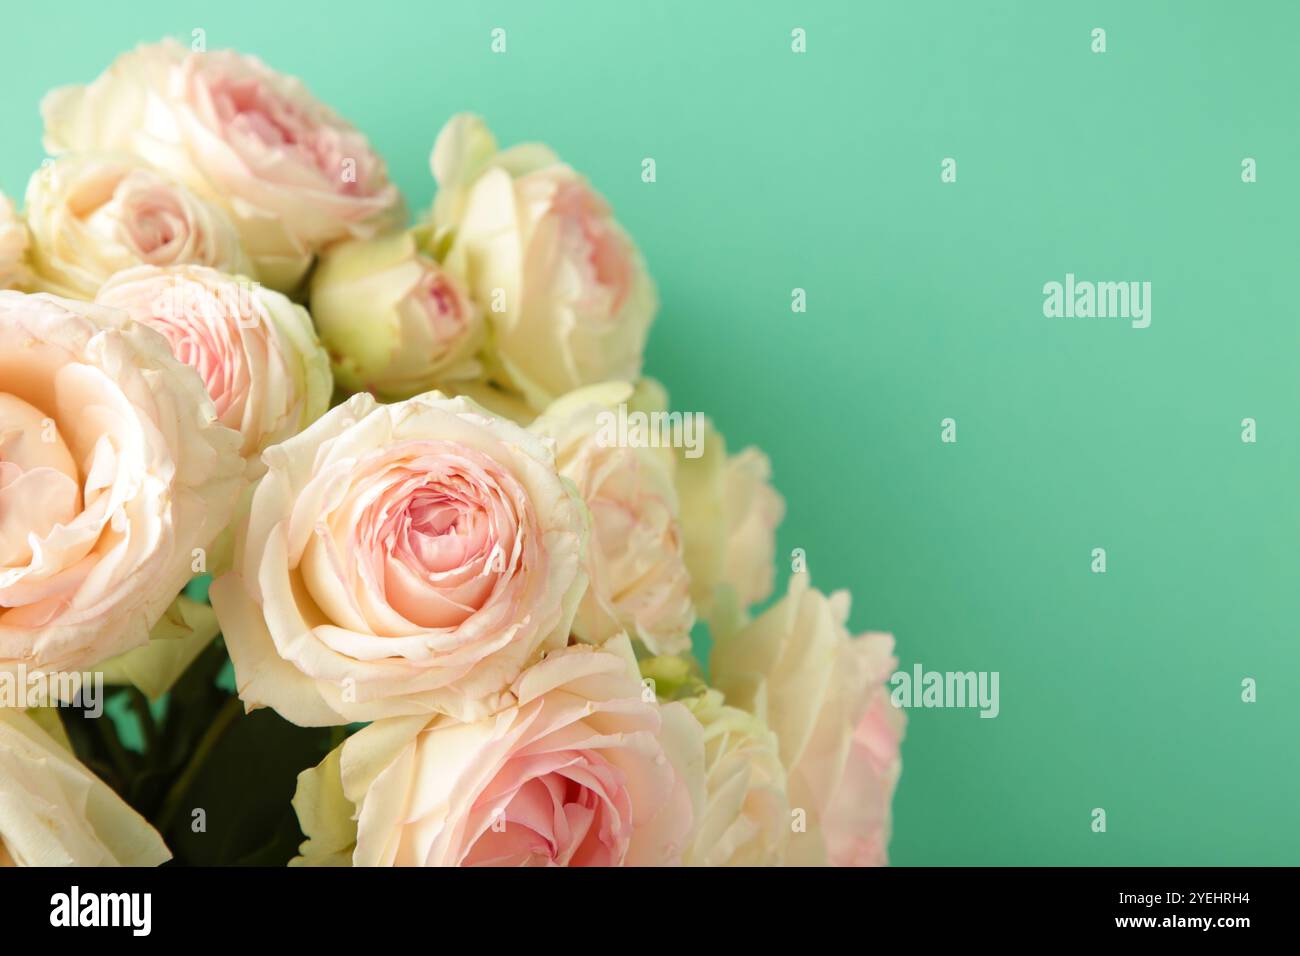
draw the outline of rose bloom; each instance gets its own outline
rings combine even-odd
[[[172,857],[156,830],[114,792],[75,759],[65,742],[58,741],[22,710],[0,707],[0,866],[157,866]],[[58,716],[47,712],[57,724]]]
[[[480,118],[462,114],[453,118],[438,136],[430,162],[439,187],[431,219],[439,244],[451,243],[444,263],[465,278],[492,325],[496,364],[491,374],[539,411],[558,397],[581,386],[612,380],[634,381],[639,377],[647,332],[658,306],[656,292],[635,245],[613,218],[606,203],[585,180],[542,145],[530,144],[500,152]]]
[[[0,192],[0,290],[20,287],[29,280],[26,258],[29,241],[27,229],[23,221],[18,216],[11,201]]]
[[[258,477],[263,470],[260,451],[298,433],[327,410],[333,388],[326,354],[319,343],[307,312],[281,294],[244,279],[199,266],[145,267],[119,272],[101,288],[95,301],[119,309],[164,335],[176,358],[197,370],[215,406],[219,421],[243,435],[241,453],[250,463],[250,477]]]
[[[210,593],[234,664],[240,696],[251,708],[268,704],[293,723],[310,727],[441,711],[469,720],[509,704],[509,684],[544,651],[566,645],[574,612],[586,583],[582,568],[587,519],[580,500],[556,472],[553,458],[541,439],[467,401],[430,393],[399,404],[380,405],[364,392],[328,412],[307,430],[263,453],[269,469],[254,493],[243,542],[236,552],[234,571],[216,581]]]
[[[92,299],[102,284],[117,271],[144,264],[159,266],[190,263],[239,272],[251,269],[230,219],[220,210],[143,163],[126,156],[79,154],[55,160],[33,174],[26,193],[27,220],[33,239],[32,262],[40,290],[70,297]]]
[[[897,666],[890,634],[868,634],[852,639],[846,628],[850,597],[843,590],[827,597],[809,586],[806,573],[793,575],[787,595],[746,627],[717,634],[711,661],[712,676],[730,704],[757,714],[777,734],[782,762],[789,772],[788,793],[791,810],[803,810],[806,829],[791,834],[788,862],[795,865],[885,865],[891,825],[891,802],[901,768],[900,747],[905,717],[890,701],[885,681]]]
[[[145,642],[150,629],[190,577],[195,550],[204,548],[225,527],[243,483],[238,434],[221,425],[196,373],[173,358],[163,337],[115,309],[39,295],[0,291],[0,668],[82,669]]]
[[[314,319],[331,356],[337,381],[351,391],[371,391],[383,397],[404,398],[461,380],[476,379],[482,370],[475,356],[484,340],[485,325],[481,309],[470,300],[464,286],[421,249],[414,232],[407,231],[377,238],[338,244],[323,255],[312,277],[310,300]]]
[[[680,500],[686,564],[690,572],[692,597],[701,614],[711,615],[721,588],[729,592],[728,600],[742,610],[767,599],[773,591],[776,530],[784,516],[785,502],[770,482],[770,462],[763,452],[751,447],[729,456],[722,436],[709,424],[705,429],[700,456],[691,459],[678,452],[674,479]]]
[[[761,719],[748,712],[725,704],[722,693],[710,688],[700,695],[682,701],[703,727],[705,755],[706,797],[698,828],[684,861],[689,865],[712,866],[775,866],[783,863],[791,833],[791,818],[786,793],[786,773],[781,763],[777,738]]]
[[[114,149],[140,156],[228,209],[263,282],[285,292],[298,287],[319,248],[340,239],[370,236],[404,217],[401,198],[365,136],[312,96],[300,81],[269,69],[256,58],[231,51],[194,52],[169,39],[125,54],[89,86],[67,86],[48,93],[42,104],[46,149],[53,154],[76,150]]]
[[[661,457],[652,449],[601,444],[600,417],[629,397],[632,388],[620,383],[581,389],[554,403],[531,430],[554,441],[560,474],[572,480],[591,513],[592,531],[587,560],[589,586],[573,626],[576,637],[597,644],[622,631],[639,638],[654,654],[672,654],[690,651],[690,633],[695,617],[690,595],[690,582],[684,561],[677,500],[671,477]]]
[[[116,310],[47,296],[0,292],[0,665],[71,669],[88,666],[140,644],[189,578],[195,549],[205,548],[224,527],[242,483],[237,434],[221,426],[196,374],[174,359],[162,337]]]
[[[372,724],[351,737],[318,767],[301,773],[294,805],[307,838],[297,864],[378,866],[649,866],[678,864],[691,833],[702,786],[701,728],[681,704],[660,705],[645,696],[625,637],[600,649],[582,644],[555,651],[522,674],[513,687],[514,706],[467,724],[444,717],[395,719]]]

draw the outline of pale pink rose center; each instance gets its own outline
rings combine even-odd
[[[88,180],[68,200],[69,211],[85,222],[87,229],[106,242],[119,243],[138,260],[155,265],[168,265],[180,259],[193,244],[194,225],[176,190],[150,173],[136,170],[116,180],[101,177]]]
[[[559,751],[513,758],[475,805],[474,816],[488,825],[463,858],[463,865],[617,866],[626,853],[632,825],[632,809],[624,773],[595,751]]]
[[[457,291],[440,269],[430,267],[422,275],[416,290],[416,294],[426,316],[435,340],[443,349],[460,339],[467,324],[464,304]]]
[[[382,582],[390,603],[406,619],[422,627],[456,627],[483,604],[497,580],[497,570],[493,567],[494,529],[494,502],[485,499],[474,483],[453,472],[426,484],[426,476],[407,475],[378,500],[363,520],[377,578],[382,564]]]
[[[164,206],[150,206],[140,210],[139,216],[130,222],[134,243],[144,258],[151,259],[155,253],[164,252],[180,237],[184,237],[187,231],[184,219],[175,208]]]
[[[236,430],[240,429],[244,410],[252,387],[252,377],[239,333],[239,322],[252,327],[260,319],[249,296],[235,283],[214,288],[176,276],[164,276],[111,289],[100,300],[106,304],[124,309],[135,319],[158,331],[165,337],[174,356],[198,372],[223,424]]]
[[[410,564],[432,574],[453,570],[460,567],[472,556],[482,552],[490,537],[490,522],[483,509],[455,493],[454,489],[442,488],[423,488],[413,494],[404,507],[389,519],[385,532],[386,537],[410,559]]]
[[[248,136],[269,147],[298,147],[312,139],[311,123],[294,104],[274,94],[264,83],[252,78],[241,79],[221,77],[208,88],[219,118],[228,129]]]
[[[558,190],[553,200],[552,209],[561,219],[561,240],[572,261],[585,265],[588,279],[607,299],[609,316],[617,315],[632,288],[634,267],[626,242],[611,221],[608,209],[600,198],[580,182],[566,182]]]
[[[493,617],[483,627],[508,627],[519,620],[517,606],[532,585],[533,575],[520,572],[542,560],[535,543],[537,535],[526,492],[510,474],[481,451],[450,442],[422,441],[389,446],[355,467],[346,493],[328,515],[315,519],[317,531],[304,558],[315,568],[330,574],[308,573],[306,584],[321,607],[334,609],[335,617],[378,636],[406,636],[416,631],[459,628],[480,611]]]

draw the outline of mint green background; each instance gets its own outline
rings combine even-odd
[[[427,152],[444,118],[462,108],[484,113],[505,143],[542,138],[592,178],[639,241],[659,283],[664,306],[649,348],[648,370],[671,386],[675,407],[711,413],[735,447],[756,442],[768,451],[789,506],[779,549],[805,548],[817,586],[853,590],[853,627],[894,631],[903,666],[1001,671],[1001,717],[983,721],[972,711],[912,711],[896,808],[895,863],[1294,864],[1300,856],[1300,770],[1297,766],[1300,480],[1297,273],[1300,152],[1298,9],[1292,2],[992,3],[653,3],[381,3],[63,3],[7,10],[0,70],[0,189],[17,196],[42,156],[37,102],[47,87],[92,77],[131,44],[206,28],[209,48],[236,46],[294,74],[369,133],[416,210],[432,198]],[[1040,287],[1070,270],[1082,278],[1153,281],[1153,326],[1139,331],[1120,321],[1044,319]],[[508,29],[508,54],[489,53],[489,29]],[[1091,548],[1108,549],[1108,574],[1089,573]],[[958,183],[939,183],[942,157],[958,159]],[[940,444],[939,421],[957,419],[958,444]],[[1258,159],[1259,183],[1239,181],[1243,156]],[[1242,444],[1239,421],[1257,418],[1259,444]],[[1108,29],[1108,53],[1089,52],[1092,27]],[[789,52],[792,27],[808,30],[808,53]],[[790,314],[794,286],[808,289],[808,313]],[[642,157],[657,159],[658,183],[639,181]],[[1092,834],[1089,812],[1104,806],[1110,831]],[[1240,681],[1258,679],[1258,703],[1240,702]]]

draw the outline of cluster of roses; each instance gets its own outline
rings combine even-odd
[[[888,635],[849,636],[847,594],[821,595],[797,572],[785,598],[751,620],[774,586],[774,532],[784,510],[760,451],[731,454],[709,426],[701,455],[599,441],[597,421],[613,407],[665,412],[664,390],[640,374],[644,342],[658,302],[639,252],[586,181],[540,144],[501,150],[477,117],[453,117],[432,148],[438,198],[417,227],[406,229],[403,202],[365,138],[292,80],[236,52],[195,52],[169,42],[133,50],[90,85],[52,91],[43,104],[49,160],[31,179],[22,216],[0,195],[0,290],[0,355],[0,671],[97,669],[157,693],[221,630],[243,702],[304,726],[367,724],[301,777],[294,804],[306,839],[298,862],[370,865],[548,864],[584,865],[884,863],[902,723],[882,683],[895,664]],[[57,717],[0,711],[0,863],[158,863],[169,855],[158,835],[60,745]],[[712,625],[711,687],[689,655],[696,616]],[[177,594],[202,571],[214,574],[210,607]]]

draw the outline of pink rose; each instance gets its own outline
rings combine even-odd
[[[294,803],[307,838],[298,864],[350,863],[360,866],[648,866],[676,864],[687,846],[703,790],[703,748],[701,727],[681,704],[660,705],[644,694],[626,639],[617,639],[604,649],[581,645],[555,651],[523,673],[513,687],[514,706],[467,724],[441,717],[429,722],[417,717],[378,722],[352,736],[317,768],[301,773]]]
[[[296,434],[327,410],[333,387],[326,354],[320,345],[307,312],[281,294],[244,279],[199,266],[178,266],[167,268],[141,267],[116,274],[99,292],[96,302],[126,311],[132,318],[162,333],[175,356],[198,371],[222,423],[243,435],[242,455],[250,461],[250,477],[261,476],[260,451]]]
[[[83,154],[60,158],[33,173],[27,191],[27,220],[33,239],[32,260],[35,284],[43,291],[90,300],[111,274],[139,265],[199,264],[233,272],[248,272],[251,267],[231,221],[219,207],[208,203],[168,177],[130,156]]]
[[[300,434],[263,453],[269,470],[257,487],[233,572],[215,582],[210,593],[233,660],[241,698],[251,707],[267,705],[301,726],[329,725],[401,715],[447,713],[469,720],[509,703],[509,685],[544,651],[564,646],[585,581],[581,568],[587,516],[574,491],[561,480],[543,440],[465,400],[429,393],[396,405],[378,405],[368,394],[356,394]]]
[[[112,148],[142,157],[229,209],[262,280],[284,292],[296,288],[310,267],[314,253],[331,242],[350,237],[368,237],[403,217],[401,198],[366,137],[311,95],[299,80],[272,71],[255,58],[231,51],[191,52],[168,40],[126,53],[92,84],[55,89],[42,102],[47,149],[52,152]]]
[[[189,578],[195,557],[225,527],[243,483],[238,434],[221,425],[196,373],[173,358],[163,337],[116,310],[42,295],[0,292],[0,671],[20,665],[48,670],[85,668],[145,642],[149,632]]]

